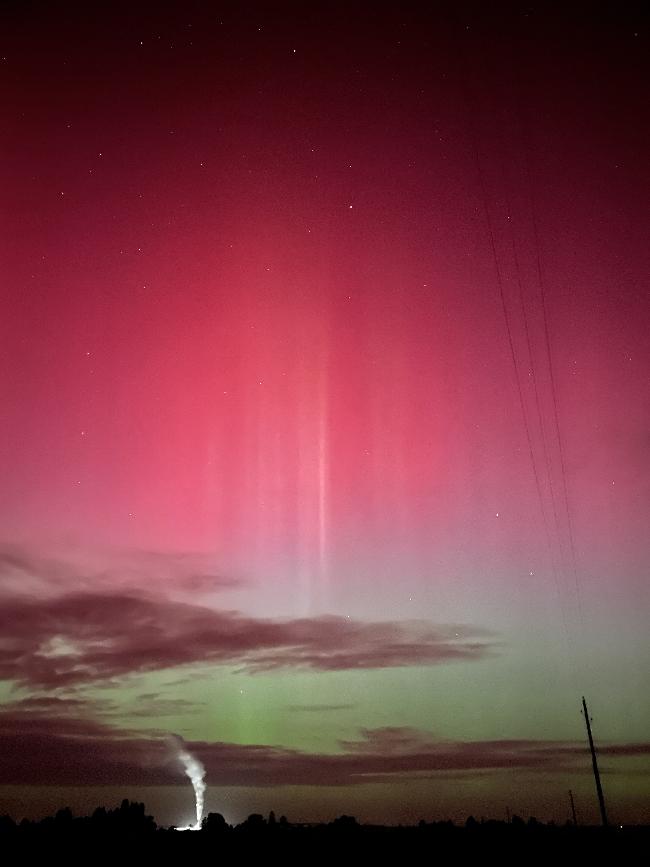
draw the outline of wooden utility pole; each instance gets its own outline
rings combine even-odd
[[[572,815],[573,823],[574,827],[577,827],[577,819],[574,801],[572,790],[570,788],[569,793],[570,800]]]
[[[583,711],[586,724],[589,743],[592,761],[592,764],[601,816],[602,826],[607,827],[608,823],[603,792],[600,777],[598,766],[596,753],[591,730],[590,719],[585,699],[583,695],[582,699]]]

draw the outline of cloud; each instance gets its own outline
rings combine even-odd
[[[93,592],[125,590],[150,590],[153,584],[161,594],[211,592],[236,587],[240,582],[229,576],[223,576],[215,568],[211,558],[206,554],[174,552],[157,552],[141,550],[90,549],[79,546],[27,546],[2,542],[0,546],[0,571],[3,593],[20,597],[47,597],[74,592]]]
[[[494,652],[493,636],[485,630],[464,625],[436,625],[425,621],[367,622],[332,616],[278,620],[258,618],[173,597],[169,591],[188,581],[189,572],[183,570],[179,585],[168,577],[177,572],[179,557],[161,570],[165,581],[152,580],[162,555],[146,555],[147,568],[131,569],[129,584],[123,570],[118,570],[113,582],[105,570],[97,581],[84,578],[74,562],[68,576],[61,560],[30,558],[13,551],[9,557],[5,548],[4,568],[32,576],[29,593],[22,592],[0,575],[0,678],[33,687],[54,689],[110,680],[132,674],[199,664],[226,665],[256,674],[285,668],[320,671],[356,670],[431,665],[456,661],[478,661]]]
[[[53,599],[5,599],[0,610],[0,678],[40,687],[61,687],[197,663],[226,664],[252,672],[292,668],[327,671],[439,664],[443,662],[480,660],[490,653],[491,646],[484,631],[465,626],[437,626],[418,621],[368,623],[329,616],[289,620],[267,620],[190,604],[143,596],[101,593],[76,593]]]
[[[310,713],[312,712],[316,713],[349,710],[353,709],[357,706],[354,704],[349,703],[345,704],[323,704],[293,705],[286,706],[288,711],[301,713],[304,712]]]
[[[89,718],[71,713],[72,707],[52,707],[59,712],[57,716],[35,711],[22,701],[0,713],[0,752],[3,757],[0,767],[0,781],[5,784],[68,785],[97,785],[128,784],[132,781],[145,785],[150,777],[150,768],[162,766],[166,756],[163,740],[140,737]]]
[[[133,704],[115,710],[113,716],[122,718],[126,716],[130,718],[156,718],[168,716],[176,716],[183,714],[193,713],[206,706],[206,702],[189,700],[178,698],[166,698],[161,695],[152,696],[153,697],[138,696]]]
[[[309,753],[280,746],[191,742],[187,746],[205,764],[209,786],[335,786],[389,783],[452,774],[468,776],[513,770],[544,773],[589,771],[590,767],[583,743],[527,740],[498,740],[473,742],[436,740],[431,734],[409,728],[363,729],[358,740],[341,743],[340,753]],[[56,716],[33,715],[24,707],[12,706],[0,715],[0,785],[173,785],[182,783],[164,732],[142,735],[74,715],[71,708]],[[604,745],[601,753],[613,756],[650,756],[650,743]]]

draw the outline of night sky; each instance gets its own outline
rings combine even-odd
[[[4,2],[0,22],[2,228],[0,234],[0,813],[36,817],[67,803],[80,812],[129,797],[143,801],[161,824],[191,820],[194,798],[168,740],[176,732],[206,767],[206,808],[234,821],[272,808],[294,820],[319,820],[348,812],[365,821],[398,822],[516,813],[565,822],[572,788],[580,821],[598,821],[597,804],[579,701],[584,693],[590,706],[609,813],[615,822],[648,821],[650,798],[649,508],[650,496],[648,225],[648,16],[637,3],[336,4]]]

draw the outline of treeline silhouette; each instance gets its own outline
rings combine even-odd
[[[298,847],[309,853],[328,846],[363,852],[374,848],[377,852],[413,850],[444,852],[467,848],[477,852],[484,850],[498,851],[508,849],[532,853],[541,849],[575,854],[602,853],[606,847],[613,847],[619,855],[647,848],[650,841],[650,828],[646,826],[619,828],[580,827],[568,822],[564,825],[545,824],[531,817],[526,820],[514,814],[509,821],[478,820],[471,816],[461,825],[451,821],[429,822],[422,820],[416,825],[391,825],[387,826],[360,824],[354,816],[342,815],[328,823],[292,823],[283,815],[278,820],[272,810],[267,818],[255,812],[239,825],[229,825],[221,813],[211,811],[203,819],[199,833],[184,829],[158,826],[143,804],[124,799],[117,809],[98,807],[88,816],[74,816],[69,807],[62,808],[53,816],[37,820],[22,819],[19,823],[8,815],[0,816],[0,836],[5,843],[13,841],[97,838],[106,841],[128,838],[149,841],[147,845],[156,846],[164,841],[164,852],[170,847],[176,854],[188,847],[193,851],[211,851],[213,846],[235,850],[241,845],[253,841],[271,845],[278,851]]]
[[[39,833],[75,834],[86,832],[97,833],[135,833],[156,832],[158,828],[153,817],[146,814],[144,803],[132,802],[124,799],[118,809],[108,809],[98,806],[90,816],[74,817],[70,807],[59,809],[53,817],[46,817],[37,821],[22,819],[18,824],[8,815],[0,815],[0,834],[13,832],[22,834]]]

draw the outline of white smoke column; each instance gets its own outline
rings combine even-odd
[[[200,828],[203,813],[204,803],[204,795],[206,787],[204,780],[206,771],[204,765],[194,756],[189,752],[183,739],[177,735],[172,735],[171,739],[174,745],[178,758],[183,765],[186,775],[190,779],[195,793],[196,813],[196,823],[195,828]]]

